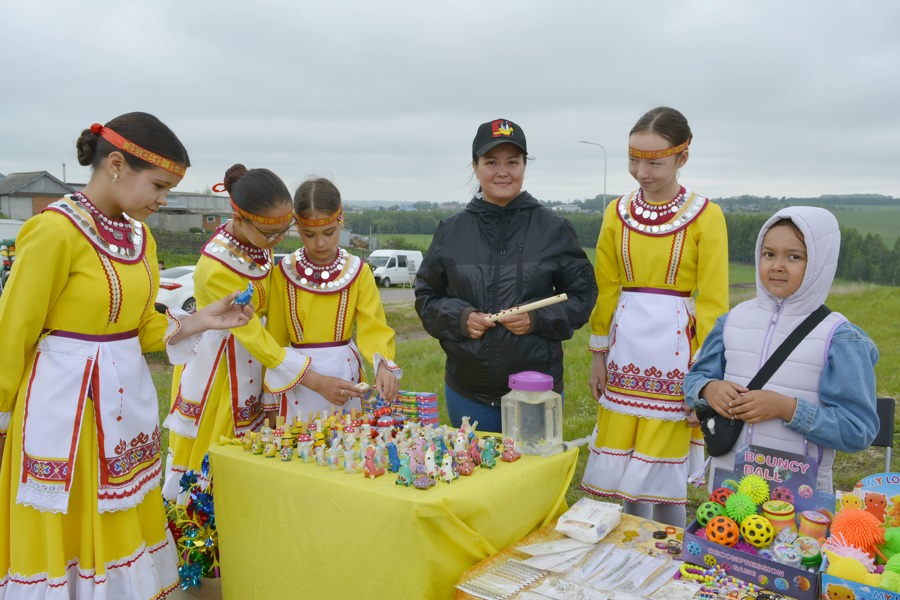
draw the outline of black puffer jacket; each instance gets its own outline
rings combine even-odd
[[[562,343],[587,322],[597,297],[597,290],[592,266],[580,246],[571,224],[543,206],[525,191],[503,208],[476,197],[468,204],[465,211],[444,220],[439,224],[430,247],[417,274],[416,285],[416,309],[427,332],[439,340],[446,354],[446,383],[463,396],[484,405],[499,406],[500,397],[508,391],[508,375],[521,371],[534,370],[553,375],[556,392],[563,391],[563,358]],[[518,337],[499,324],[477,340],[465,336],[465,323],[469,313],[475,310],[491,313],[566,292],[569,300],[531,312],[532,331]]]

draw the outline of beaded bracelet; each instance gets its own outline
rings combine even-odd
[[[755,584],[741,580],[735,577],[727,575],[725,570],[721,565],[717,565],[709,569],[705,569],[684,562],[679,570],[683,579],[698,581],[704,585],[731,590],[732,589],[746,589],[748,593],[754,594],[759,591],[759,587]]]

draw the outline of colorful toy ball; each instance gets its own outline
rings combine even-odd
[[[739,484],[738,491],[748,495],[757,506],[769,500],[770,490],[768,482],[762,477],[758,475],[751,474],[743,477]]]
[[[733,520],[726,516],[718,516],[710,520],[706,527],[707,539],[718,544],[731,547],[735,545],[739,540],[739,531],[738,526]]]
[[[726,514],[737,523],[739,524],[748,516],[756,514],[757,510],[757,505],[748,495],[742,492],[737,492],[730,495],[726,501],[725,508]]]
[[[757,548],[763,548],[769,545],[774,539],[775,535],[775,531],[769,520],[762,516],[754,514],[746,517],[740,524],[740,533],[744,540]]]
[[[711,501],[716,502],[724,506],[729,496],[736,492],[733,490],[727,488],[721,487],[716,489],[711,493],[710,498]]]
[[[727,489],[734,491],[738,491],[738,482],[732,479],[725,479],[721,484],[721,486]]]
[[[770,498],[773,500],[779,500],[787,502],[793,505],[794,501],[794,497],[792,492],[788,488],[779,486],[772,489]]]
[[[840,534],[848,544],[860,549],[873,557],[877,547],[885,543],[885,531],[881,526],[881,521],[873,515],[861,509],[847,506],[837,513],[831,525],[832,535]]]
[[[699,506],[696,512],[696,519],[699,524],[705,527],[712,518],[726,514],[725,513],[725,508],[717,502],[712,501],[708,501]]]

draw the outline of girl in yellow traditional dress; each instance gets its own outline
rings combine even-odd
[[[195,350],[196,356],[174,377],[172,409],[164,424],[172,432],[163,495],[168,500],[175,500],[181,490],[180,479],[187,470],[193,470],[204,488],[208,481],[201,468],[209,446],[222,436],[231,437],[259,429],[266,409],[274,416],[277,405],[263,406],[263,387],[272,392],[283,392],[297,384],[308,366],[308,360],[289,351],[265,332],[265,316],[269,309],[273,261],[271,250],[293,226],[294,220],[290,192],[279,177],[267,169],[249,169],[236,163],[225,173],[224,182],[213,187],[217,191],[228,191],[234,212],[232,219],[221,226],[205,245],[194,276],[197,305],[203,307],[221,295],[220,290],[252,288],[255,313],[247,326],[231,331],[207,332]]]
[[[292,346],[295,354],[310,359],[309,369],[299,386],[272,396],[272,402],[280,405],[280,413],[290,420],[301,412],[306,419],[311,412],[361,408],[360,391],[356,384],[365,379],[361,355],[373,365],[376,374],[374,388],[385,401],[392,401],[397,393],[402,372],[393,361],[395,355],[394,332],[387,324],[379,293],[372,272],[361,259],[338,247],[343,220],[342,204],[339,191],[330,180],[319,178],[303,182],[294,195],[294,210],[303,247],[284,259],[273,276],[271,304],[267,328],[278,343]],[[356,324],[356,342],[350,337]]]
[[[85,190],[60,199],[26,222],[18,237],[16,266],[0,301],[0,442],[3,451],[0,472],[0,599],[52,597],[138,599],[165,597],[178,584],[177,555],[168,531],[160,493],[160,434],[157,397],[143,353],[168,348],[174,359],[178,344],[192,346],[196,334],[212,327],[236,327],[250,320],[249,307],[230,305],[237,292],[178,322],[154,311],[154,301],[158,288],[156,244],[142,220],[166,204],[167,191],[180,182],[190,161],[185,148],[169,128],[148,113],[130,113],[83,131],[77,143],[79,163],[94,168]]]
[[[677,171],[687,162],[692,135],[685,117],[673,108],[659,107],[641,116],[629,136],[629,171],[641,187],[610,204],[605,212],[597,245],[595,273],[600,294],[591,316],[593,364],[589,382],[592,394],[600,403],[597,427],[581,488],[596,495],[616,497],[625,500],[625,512],[684,527],[689,461],[702,463],[702,438],[698,429],[688,426],[682,383],[695,354],[717,318],[728,309],[728,255],[726,226],[720,207],[678,183]]]

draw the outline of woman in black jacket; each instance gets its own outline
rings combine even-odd
[[[529,369],[552,375],[556,392],[563,393],[563,342],[588,321],[597,293],[592,267],[579,244],[571,223],[548,210],[522,188],[527,158],[525,134],[519,126],[504,118],[481,124],[473,141],[473,169],[481,187],[463,212],[441,221],[416,278],[416,309],[427,332],[439,340],[447,356],[445,376],[445,393],[451,425],[459,427],[464,414],[479,422],[480,430],[501,431],[500,398],[509,390],[508,376]],[[496,323],[486,319],[486,315],[565,292],[569,300],[527,313],[505,317]]]

